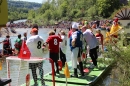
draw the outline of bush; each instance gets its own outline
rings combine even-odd
[[[130,65],[129,67],[130,61],[130,45],[128,45],[125,47],[123,46],[124,34],[121,34],[121,39],[115,44],[112,43],[112,44],[107,45],[107,47],[108,51],[102,55],[109,57],[110,59],[111,57],[113,64],[114,62],[111,76],[113,80],[112,81],[110,85],[111,86],[115,86],[115,85],[119,86],[129,86],[130,84]],[[116,84],[114,85],[112,84]]]

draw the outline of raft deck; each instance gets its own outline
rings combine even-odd
[[[103,61],[99,62],[98,63],[98,67],[93,68],[93,69],[87,68],[92,64],[90,63],[92,62],[87,62],[84,64],[84,68],[86,68],[90,71],[84,74],[86,75],[82,77],[79,75],[81,73],[79,72],[78,71],[78,76],[80,77],[76,78],[73,77],[67,78],[67,81],[68,85],[67,86],[86,86],[86,85],[90,86],[95,84],[101,77],[109,68],[110,65],[106,65]],[[64,73],[64,69],[63,67],[61,72],[60,70],[60,74],[56,74],[55,79],[55,86],[66,86],[66,80]],[[52,75],[49,75],[49,73],[45,75],[44,74],[45,84],[48,86],[53,86],[52,77]],[[70,75],[73,74],[73,70],[71,66],[71,62],[72,61],[68,62],[69,72],[70,70]],[[42,86],[40,80],[38,80],[39,85],[37,86]],[[30,83],[31,85],[30,86],[34,84],[33,80],[31,80]],[[104,58],[98,58],[98,60],[104,60]],[[27,86],[24,84],[22,85],[20,86]],[[90,58],[86,59],[89,60],[90,60]]]

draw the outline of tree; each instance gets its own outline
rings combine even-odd
[[[121,4],[122,3],[123,5],[127,5],[128,4],[128,0],[119,0]]]
[[[61,12],[61,16],[64,17],[68,16],[67,15],[68,4],[67,1],[64,1],[60,6],[59,8]]]
[[[35,18],[35,11],[34,10],[30,10],[28,14],[28,18],[29,20]]]
[[[51,14],[51,10],[46,10],[44,14],[43,13],[43,18],[48,19],[46,20],[51,20],[52,16]]]
[[[99,15],[104,16],[102,17],[107,17],[111,16],[112,12],[114,12],[115,9],[120,9],[118,8],[122,5],[121,4],[119,0],[97,0],[97,6]]]

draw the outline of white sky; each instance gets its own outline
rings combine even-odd
[[[41,3],[47,1],[45,0],[21,0],[19,1],[23,1],[34,2]]]

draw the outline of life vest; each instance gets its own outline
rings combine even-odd
[[[9,39],[5,39],[3,42],[4,47],[5,46],[9,46],[10,42],[9,43]]]

